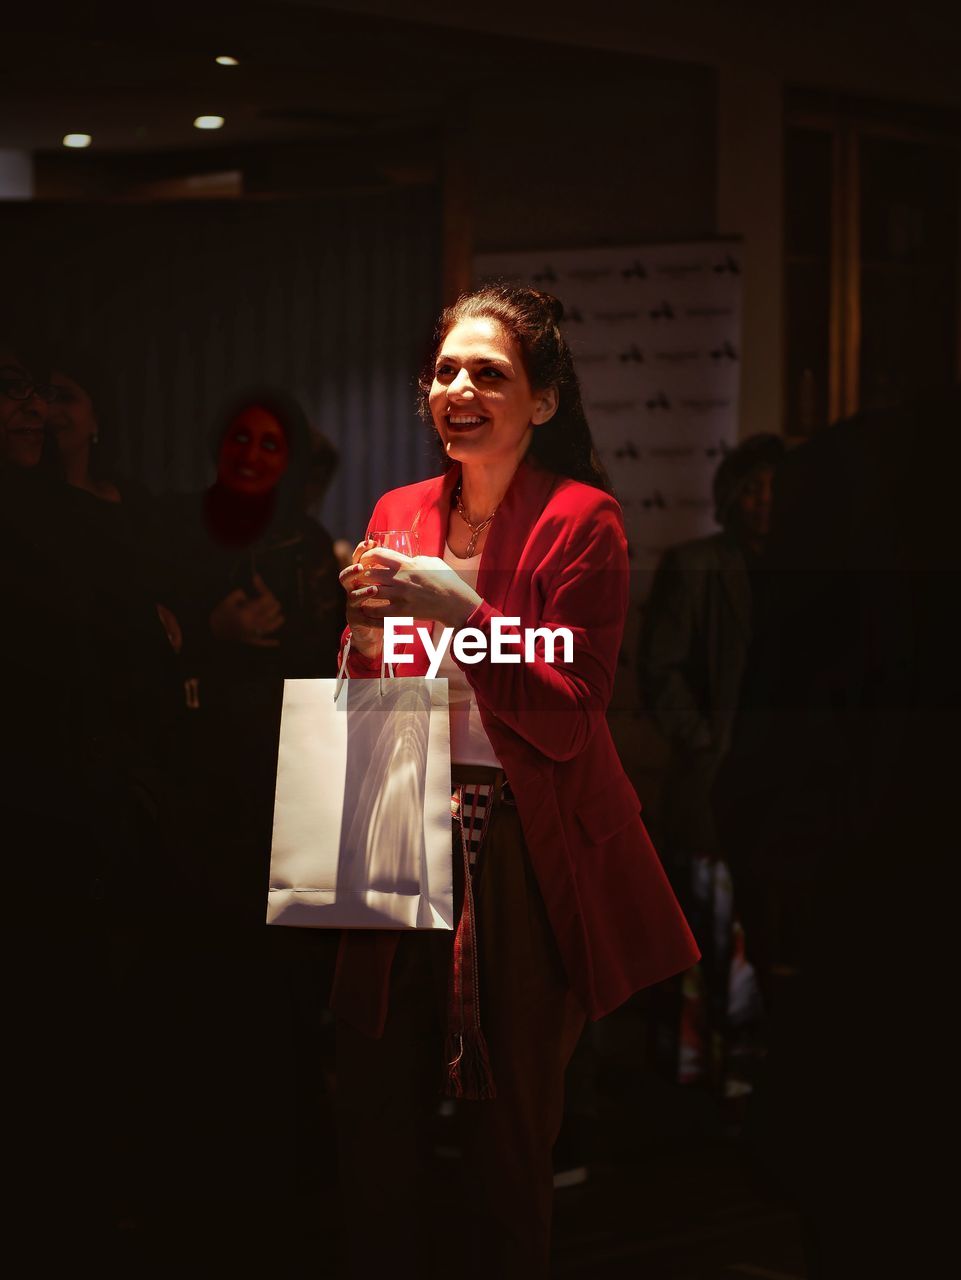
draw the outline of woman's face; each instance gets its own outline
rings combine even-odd
[[[221,444],[218,461],[218,482],[225,487],[245,496],[264,496],[274,489],[284,474],[289,464],[289,447],[284,431],[275,415],[260,405],[249,405],[235,416],[228,427]]]
[[[518,345],[497,321],[485,318],[471,318],[455,324],[447,334],[436,357],[429,402],[433,423],[449,456],[465,464],[512,460],[517,464],[529,448],[533,426],[547,421],[557,409],[557,394],[553,388],[543,392],[532,390]]]
[[[74,379],[55,371],[50,380],[57,394],[48,411],[48,425],[53,430],[61,456],[69,458],[88,450],[98,430],[97,418],[90,396]]]

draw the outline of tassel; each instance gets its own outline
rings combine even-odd
[[[488,1048],[481,1026],[479,1004],[479,975],[476,950],[475,920],[469,851],[469,833],[466,829],[461,790],[457,797],[457,810],[460,821],[465,880],[463,905],[454,940],[448,1011],[448,1032],[445,1043],[445,1057],[447,1072],[444,1093],[447,1097],[480,1100],[494,1099],[496,1095]],[[470,827],[473,831],[475,812],[471,813]],[[489,819],[491,804],[484,818]]]
[[[482,1031],[478,1028],[474,1033],[449,1033],[446,1041],[447,1081],[444,1092],[447,1097],[474,1100],[487,1100],[497,1097],[491,1068],[487,1043]]]

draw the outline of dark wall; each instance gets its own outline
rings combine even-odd
[[[478,112],[473,123],[474,151],[472,166],[476,246],[480,251],[534,248],[571,248],[602,243],[627,244],[654,239],[683,239],[713,233],[716,229],[717,74],[707,67],[609,55],[573,57],[552,49],[549,60],[535,63],[530,73]]]
[[[333,531],[361,535],[372,503],[385,489],[426,475],[431,463],[426,436],[414,413],[414,380],[439,302],[440,223],[437,193],[428,189],[384,194],[340,195],[300,202],[208,202],[149,205],[0,205],[0,237],[4,245],[7,327],[36,335],[58,347],[89,351],[105,374],[104,428],[122,469],[158,491],[198,489],[212,478],[207,433],[224,400],[245,387],[277,383],[301,399],[311,423],[330,437],[341,451],[341,468],[323,512]]]

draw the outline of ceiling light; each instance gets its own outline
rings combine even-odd
[[[223,66],[238,66],[239,62],[238,59],[230,55],[220,55],[215,58],[216,64]]]
[[[67,133],[62,140],[62,145],[68,148],[81,149],[89,147],[92,142],[92,136],[85,133]]]
[[[213,130],[220,129],[225,123],[224,117],[217,115],[201,115],[194,119],[193,124],[195,128],[203,130]]]

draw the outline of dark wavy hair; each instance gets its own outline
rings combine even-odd
[[[539,391],[554,387],[558,394],[558,409],[546,423],[535,425],[528,456],[548,470],[613,494],[613,487],[596,451],[582,403],[581,391],[570,348],[559,327],[563,319],[563,305],[556,297],[530,287],[494,282],[462,295],[440,314],[429,355],[418,378],[418,412],[427,425],[433,424],[428,402],[437,354],[451,329],[464,320],[481,318],[496,321],[517,344],[532,388]]]

